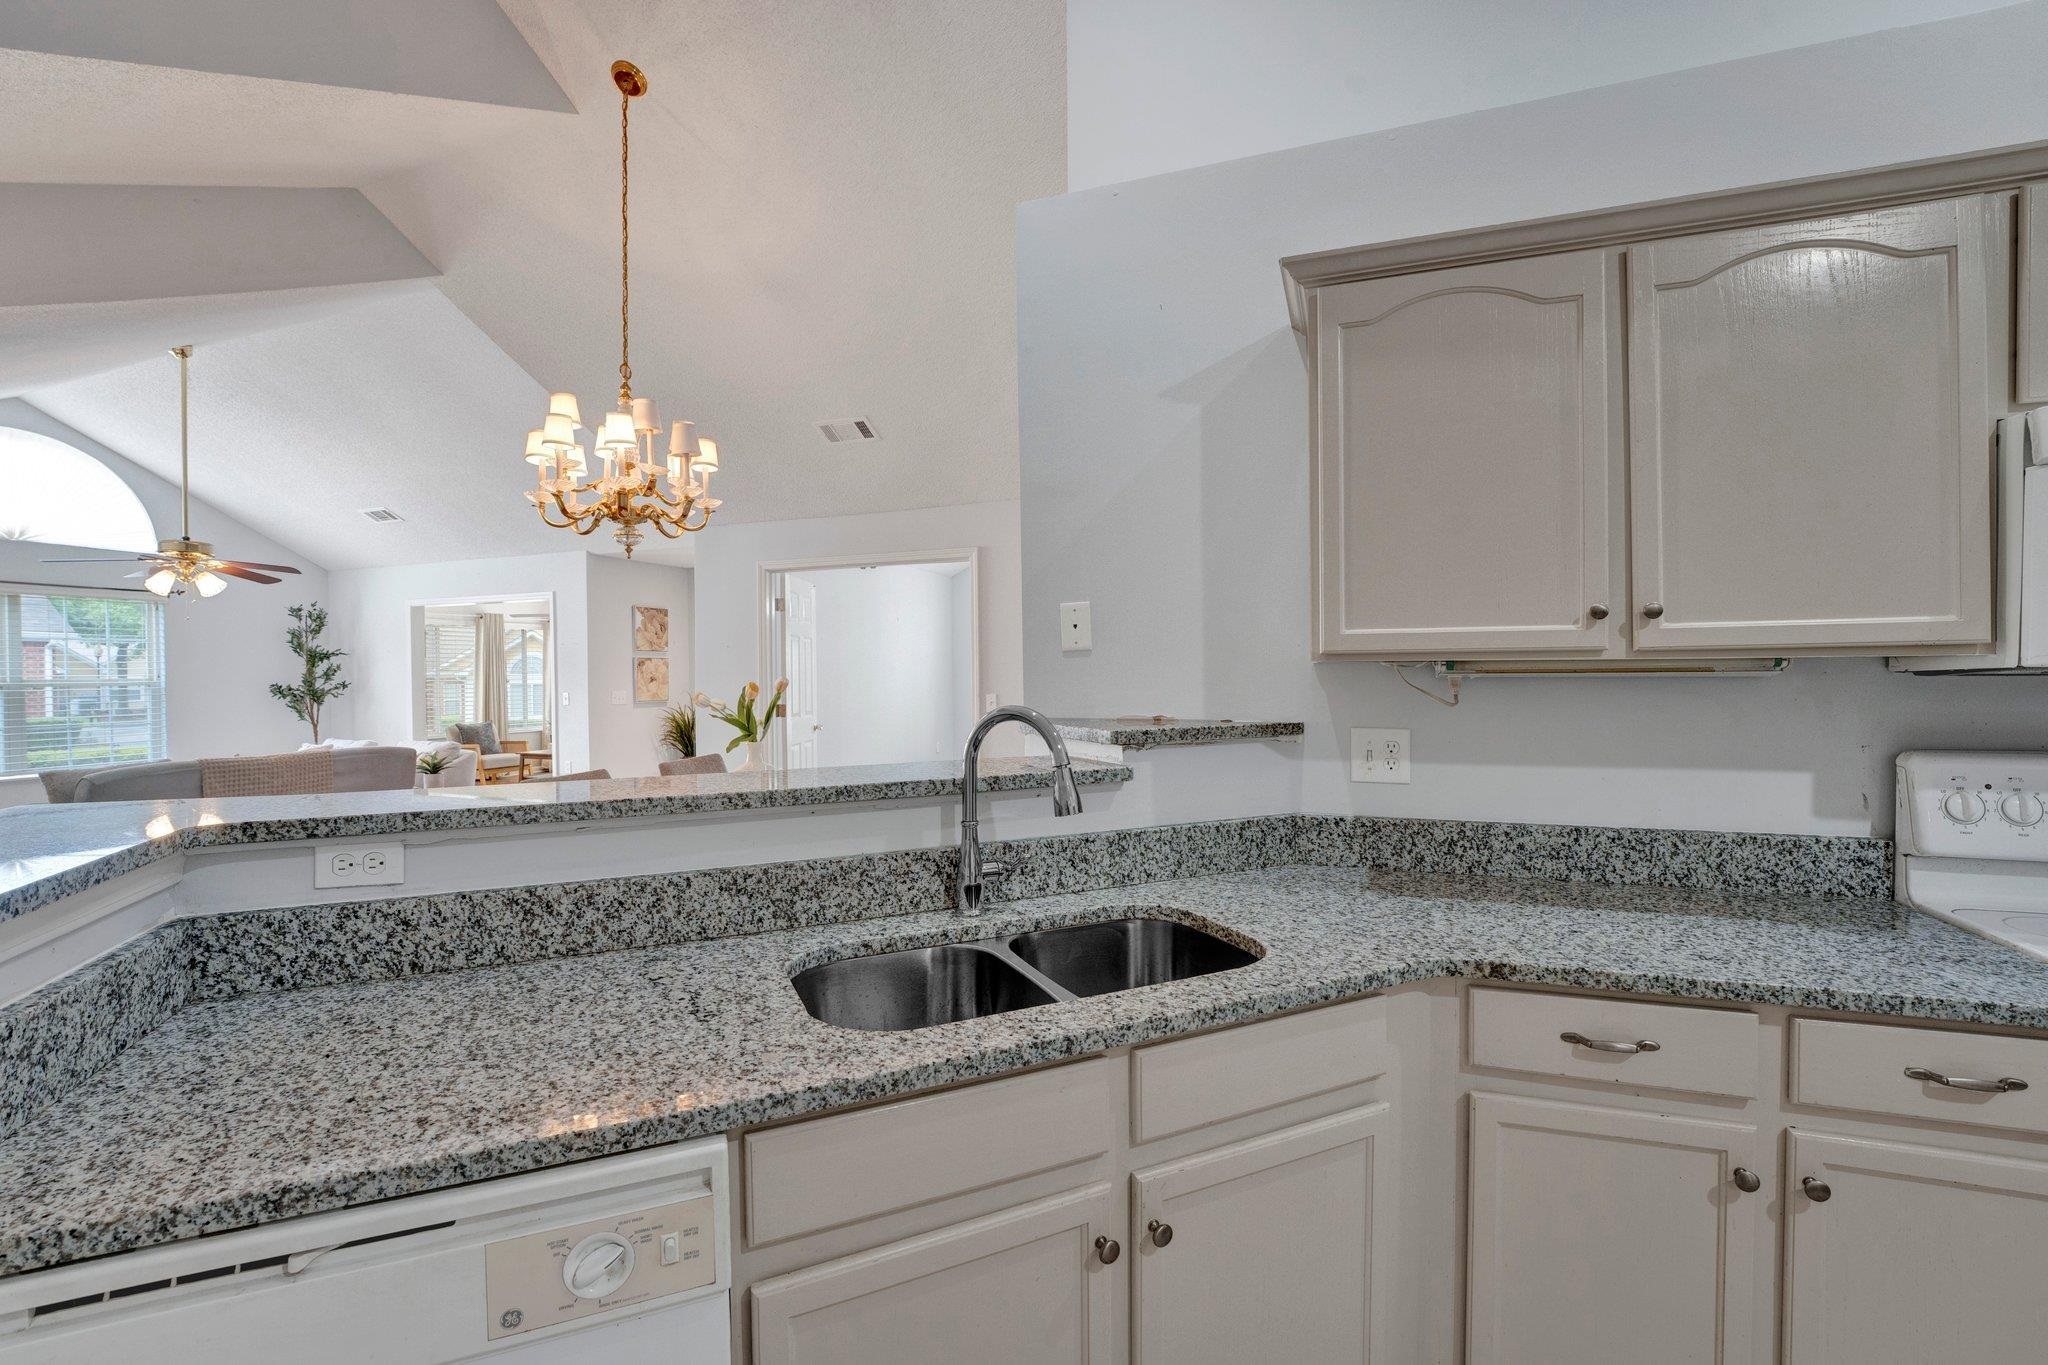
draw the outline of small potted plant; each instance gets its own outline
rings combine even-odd
[[[762,689],[758,683],[750,681],[741,689],[737,703],[730,707],[699,692],[692,697],[693,705],[709,710],[714,717],[732,727],[737,733],[723,751],[729,754],[745,745],[745,760],[731,770],[737,772],[756,771],[766,766],[759,749],[765,743],[786,691],[787,678],[778,680],[765,706],[760,703]]]
[[[668,708],[663,714],[660,733],[660,744],[663,749],[671,751],[681,758],[695,757],[697,753],[697,715],[695,706],[690,703]]]
[[[450,785],[451,777],[446,771],[449,766],[449,759],[440,752],[429,751],[421,753],[416,762],[416,768],[421,776],[419,785],[423,788],[438,788]]]

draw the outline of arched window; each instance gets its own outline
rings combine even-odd
[[[60,545],[147,553],[157,550],[157,537],[148,513],[129,486],[98,459],[62,441],[36,432],[0,425],[0,487],[8,491],[0,510],[0,540],[21,540]]]

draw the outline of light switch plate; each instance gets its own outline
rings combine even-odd
[[[404,880],[404,845],[316,844],[314,858],[314,887],[323,888],[402,884]]]
[[[1063,652],[1074,652],[1090,650],[1092,646],[1091,602],[1083,601],[1060,603],[1060,624],[1061,646]]]
[[[1407,784],[1411,783],[1410,750],[1410,732],[1406,729],[1380,728],[1352,728],[1351,733],[1351,776],[1353,782]]]

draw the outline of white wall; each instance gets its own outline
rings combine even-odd
[[[350,655],[344,666],[352,685],[328,730],[336,736],[402,742],[413,738],[418,727],[415,658],[419,646],[412,622],[412,608],[422,603],[496,597],[542,597],[553,601],[556,684],[556,770],[571,771],[588,767],[592,733],[590,675],[589,555],[578,549],[552,554],[334,571],[330,576],[329,606],[333,632]]]
[[[195,498],[192,507],[193,534],[236,558],[298,565],[304,572],[275,586],[235,582],[220,596],[203,601],[190,594],[165,602],[166,699],[169,755],[178,758],[292,750],[311,736],[308,729],[267,693],[270,682],[292,680],[298,663],[285,645],[289,605],[326,599],[329,587],[327,571]],[[66,442],[98,458],[135,492],[155,524],[160,539],[179,533],[178,488],[20,400],[0,399],[0,425],[38,432]],[[46,558],[116,552],[70,549],[31,542],[0,541],[0,581],[132,590],[139,586],[125,577],[135,566],[127,564],[43,564]],[[0,806],[42,800],[39,781],[0,779]]]
[[[588,557],[590,747],[588,767],[605,769],[614,777],[653,776],[661,759],[672,756],[659,748],[658,733],[661,715],[668,705],[684,703],[692,689],[692,570],[604,556]],[[632,692],[632,606],[663,606],[669,609],[670,694],[668,703],[636,703]]]
[[[1284,308],[1276,262],[1284,255],[2048,139],[2048,95],[2035,54],[2048,50],[2048,5],[2031,4],[1935,25],[1874,35],[1036,202],[1020,210],[1019,273],[1026,689],[1035,704],[1070,713],[1170,712],[1213,716],[1275,715],[1307,721],[1307,808],[1452,817],[1827,832],[1889,831],[1890,757],[1907,746],[2048,746],[2048,679],[1922,679],[1889,675],[1878,660],[1805,661],[1780,678],[1475,682],[1454,711],[1415,695],[1378,664],[1309,662],[1306,374]],[[1408,726],[1413,731],[1413,786],[1351,786],[1343,764],[1352,725]],[[1054,636],[1059,602],[1093,600],[1093,651],[1062,656]]]
[[[965,738],[971,637],[957,609],[969,576],[964,569],[946,574],[927,566],[884,565],[871,569],[834,569],[791,576],[811,582],[817,595],[818,766],[912,762],[957,758]]]
[[[1068,185],[1077,190],[1804,45],[1997,8],[2001,0],[1704,0],[1660,4],[1629,0],[1214,0],[1067,0]]]
[[[334,571],[330,607],[336,633],[350,652],[351,704],[338,735],[399,740],[412,738],[417,728],[412,607],[421,603],[496,597],[548,597],[553,602],[556,703],[555,770],[563,773],[602,766],[618,777],[653,775],[660,753],[655,735],[662,706],[632,702],[631,605],[666,605],[670,611],[671,698],[678,701],[687,695],[691,670],[691,574],[689,569],[628,561],[571,550],[549,554]]]
[[[763,563],[817,558],[872,555],[885,560],[893,554],[940,549],[980,549],[981,689],[1005,702],[1028,700],[1023,691],[1018,505],[1014,501],[777,522],[718,523],[696,540],[696,686],[725,700],[745,681],[758,678],[763,667],[759,566]]]

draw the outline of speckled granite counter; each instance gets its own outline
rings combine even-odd
[[[0,809],[0,920],[12,918],[180,851],[230,845],[369,835],[682,815],[950,796],[959,792],[961,765],[953,761],[764,772],[320,795],[29,806]],[[1050,786],[1050,768],[1043,760],[995,759],[981,764],[979,788],[994,791]],[[1076,759],[1076,780],[1085,786],[1131,780],[1129,767]]]
[[[911,915],[444,974],[231,998],[188,1006],[125,1051],[91,1081],[0,1146],[0,1270],[8,1273],[660,1143],[977,1077],[1429,978],[1468,976],[2048,1029],[2048,965],[1884,901],[1776,899],[1752,894],[1478,879],[1470,876],[1325,867],[1282,867],[1017,901],[978,921]],[[1184,918],[1265,948],[1261,962],[1214,976],[903,1033],[852,1033],[809,1019],[787,981],[792,970],[838,956],[1133,912]]]
[[[1212,744],[1243,740],[1282,739],[1299,740],[1305,732],[1303,721],[1254,721],[1187,719],[1157,715],[1104,718],[1061,718],[1054,721],[1055,727],[1069,741],[1118,746],[1127,749],[1146,749],[1166,746]]]

